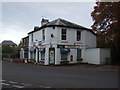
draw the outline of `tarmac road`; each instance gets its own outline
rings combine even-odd
[[[118,73],[115,69],[115,68],[112,69],[108,68],[106,69],[99,66],[78,65],[62,66],[42,66],[30,64],[26,64],[10,63],[3,62],[2,65],[2,88],[118,88]],[[102,68],[102,70],[100,69],[96,69],[98,68]]]

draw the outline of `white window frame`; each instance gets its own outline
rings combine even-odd
[[[61,39],[62,41],[66,41],[67,39],[67,29],[63,28],[61,30]],[[66,33],[64,34],[63,35],[63,30],[66,30]],[[63,36],[65,36],[65,39],[63,39]]]
[[[43,29],[42,32],[42,41],[45,41],[45,29]]]
[[[76,41],[81,41],[81,32],[82,31],[78,30],[76,32]],[[80,32],[80,35],[78,35],[78,32]]]

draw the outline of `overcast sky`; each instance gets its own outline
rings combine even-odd
[[[16,43],[19,44],[21,38],[26,37],[28,32],[32,31],[34,26],[39,26],[41,25],[40,20],[41,22],[42,17],[48,19],[50,21],[54,20],[58,18],[62,18],[69,21],[80,25],[89,28],[91,28],[91,26],[93,22],[90,14],[93,10],[94,5],[95,7],[95,2],[60,2],[2,2],[2,30],[0,30],[0,35],[1,37],[0,42],[2,42],[4,40],[11,40]]]

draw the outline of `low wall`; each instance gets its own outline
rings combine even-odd
[[[94,48],[90,49],[86,49],[86,59],[88,63],[93,64],[105,64],[106,62],[106,57],[109,57],[110,59],[110,49],[102,48]]]

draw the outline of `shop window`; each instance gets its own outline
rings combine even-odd
[[[61,55],[61,60],[65,60],[66,61],[68,57],[68,53],[66,52],[62,52]]]
[[[31,59],[34,60],[35,60],[36,54],[35,52],[31,52]]]
[[[45,60],[45,52],[41,52],[41,60]]]
[[[81,49],[77,49],[77,59],[81,59]]]

